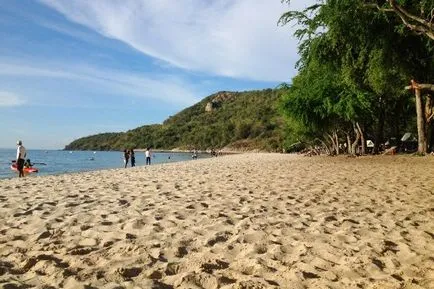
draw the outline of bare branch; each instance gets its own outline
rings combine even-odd
[[[369,4],[364,4],[365,7],[369,8],[373,8],[378,10],[382,12],[395,12],[395,10],[390,8],[383,8],[381,7],[377,4],[371,3],[367,3]]]
[[[429,29],[433,29],[434,27],[431,23],[422,18],[416,16],[410,13],[403,8],[403,7],[396,3],[396,0],[388,0],[389,4],[393,7],[392,8],[396,10],[399,15],[400,13],[404,16],[417,22],[424,26],[425,26]]]
[[[367,7],[374,8],[380,11],[385,12],[391,12],[395,13],[408,28],[413,31],[417,34],[423,34],[427,36],[434,41],[434,25],[433,21],[434,17],[434,8],[431,12],[431,17],[430,22],[420,17],[418,17],[410,13],[401,6],[402,5],[397,4],[396,0],[387,0],[387,2],[391,8],[380,7],[377,3],[368,3],[364,5]]]
[[[411,84],[410,86],[406,86],[405,89],[408,90],[414,89],[425,90],[434,91],[434,84],[420,84],[413,80],[411,80]]]

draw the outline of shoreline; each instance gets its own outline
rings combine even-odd
[[[123,168],[123,161],[120,155],[115,163],[109,158],[109,162],[98,162],[98,159],[104,159],[104,153],[116,154],[120,152],[114,151],[101,151],[100,154],[90,154],[94,151],[76,151],[74,152],[87,153],[89,154],[82,158],[86,162],[81,167],[79,162],[71,162],[72,168],[67,168],[67,163],[62,163],[63,156],[60,155],[49,160],[43,158],[49,155],[41,154],[37,158],[32,154],[32,159],[36,162],[34,167],[38,168],[40,172],[36,173],[26,174],[26,176],[31,178],[49,175],[57,175],[81,172],[87,172],[112,169]],[[193,160],[190,154],[181,152],[155,152],[152,165],[163,163],[171,163],[189,161]],[[6,162],[9,164],[0,169],[0,180],[5,179],[11,179],[17,177],[17,174],[13,174],[10,170],[9,162]],[[144,159],[140,154],[143,152],[136,151],[136,167],[145,166]],[[198,158],[207,158],[211,155],[199,153]],[[170,158],[166,160],[162,154],[170,154]],[[92,158],[92,163],[88,162],[90,158]],[[40,165],[42,160],[45,165]],[[74,160],[80,160],[80,157],[79,157]],[[69,151],[60,151],[66,153]],[[50,166],[47,166],[46,161]],[[41,150],[42,153],[45,150]],[[93,162],[96,158],[97,160]]]
[[[434,159],[407,157],[338,158],[322,157],[308,158],[296,155],[252,153],[127,169],[117,169],[33,178],[0,180],[0,261],[1,285],[6,286],[29,285],[39,287],[47,286],[69,288],[147,288],[162,286],[190,288],[397,288],[430,288],[434,285],[433,236],[434,198],[431,173]]]
[[[274,153],[272,152],[248,151],[246,151],[228,150],[222,149],[220,150],[216,150],[216,152],[219,152],[221,156],[222,155],[238,154],[243,153]],[[192,153],[193,151],[194,150],[175,149],[177,148],[173,149],[151,149],[152,152],[167,153]],[[197,150],[197,153],[202,154],[210,154],[212,150]],[[61,149],[61,151],[91,151],[89,152],[95,151],[97,152],[101,150],[71,150]],[[136,152],[145,152],[147,148],[138,148],[133,150]],[[106,151],[102,151],[105,152],[122,152],[122,150],[108,150]]]

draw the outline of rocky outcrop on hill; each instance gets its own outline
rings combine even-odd
[[[219,108],[222,104],[224,102],[232,99],[236,96],[236,92],[222,91],[217,93],[216,93],[208,103],[206,104],[205,109],[206,112],[212,112]]]

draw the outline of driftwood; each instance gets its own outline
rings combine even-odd
[[[397,150],[397,146],[394,146],[390,148],[385,150],[383,154],[381,155],[395,155]]]
[[[321,155],[321,151],[318,149],[313,148],[311,149],[306,149],[301,151],[300,154],[303,154],[303,156],[314,156]]]

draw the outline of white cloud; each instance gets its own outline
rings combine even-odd
[[[148,55],[184,69],[208,73],[214,75],[265,81],[287,81],[295,73],[294,64],[298,57],[296,53],[296,40],[292,39],[289,27],[277,27],[278,18],[289,8],[278,0],[216,0],[212,1],[194,0],[122,0],[100,1],[78,0],[73,1],[57,0],[40,0],[41,2],[63,14],[70,20],[85,26],[107,37],[121,41]]]
[[[0,107],[6,107],[19,106],[24,104],[25,102],[23,98],[11,92],[5,91],[0,91]]]
[[[129,96],[159,100],[168,103],[172,103],[184,105],[189,105],[198,101],[201,96],[195,86],[189,83],[179,76],[169,75],[160,75],[150,76],[141,74],[103,68],[81,64],[48,62],[40,62],[33,60],[24,62],[20,61],[2,60],[0,57],[0,76],[7,77],[19,77],[53,79],[65,79],[75,83],[78,87],[82,83],[89,83],[94,84],[91,89],[106,94],[114,94],[124,96]]]

